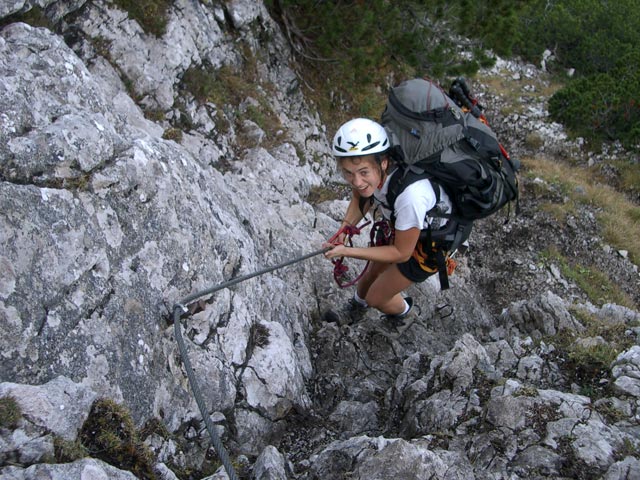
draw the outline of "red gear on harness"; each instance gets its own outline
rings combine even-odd
[[[334,279],[340,288],[345,288],[355,285],[362,277],[366,271],[370,263],[368,260],[363,269],[355,278],[348,280],[347,275],[349,271],[349,266],[345,264],[345,256],[338,258],[333,258],[334,269],[333,273]],[[389,245],[393,240],[393,230],[388,221],[382,220],[374,223],[371,228],[369,246],[378,246]],[[330,238],[328,242],[334,245],[342,244],[336,240],[340,237],[340,235],[345,234],[345,240],[341,243],[352,248],[352,237],[361,233],[362,229],[371,223],[370,220],[360,226],[346,225]]]
[[[344,263],[344,257],[334,258],[331,260],[334,266],[334,270],[333,273],[334,279],[340,288],[345,288],[356,284],[364,274],[368,267],[369,262],[367,262],[361,273],[351,280],[347,280],[347,274],[349,270],[349,266]],[[352,237],[361,233],[362,228],[363,228],[372,222],[368,221],[360,226],[345,225],[328,240],[328,243],[335,245],[343,244],[350,247],[353,247]],[[342,234],[346,235],[343,241],[339,243],[338,239]]]

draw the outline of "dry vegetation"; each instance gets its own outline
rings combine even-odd
[[[524,163],[526,174],[532,178],[540,178],[557,187],[565,196],[564,204],[550,203],[544,206],[560,220],[580,204],[591,206],[595,209],[604,240],[617,249],[628,251],[631,259],[636,264],[640,259],[640,207],[632,202],[628,197],[611,186],[603,183],[599,177],[592,169],[573,167],[558,161],[552,161],[541,157],[525,159]]]

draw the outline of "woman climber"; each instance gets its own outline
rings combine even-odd
[[[370,261],[369,266],[359,281],[353,297],[341,308],[326,312],[323,316],[326,321],[349,324],[362,318],[368,307],[372,307],[382,312],[382,319],[386,326],[403,333],[421,312],[411,297],[403,297],[401,293],[414,283],[422,282],[442,268],[442,263],[436,260],[438,248],[434,248],[431,239],[425,240],[422,231],[442,229],[448,220],[443,217],[431,217],[427,214],[437,206],[440,214],[451,213],[451,202],[445,190],[427,178],[418,179],[404,186],[391,206],[387,200],[391,180],[397,175],[394,185],[399,184],[398,179],[405,171],[392,159],[389,139],[385,130],[381,125],[369,119],[357,118],[344,123],[333,137],[332,150],[342,174],[351,187],[351,199],[334,241],[323,246],[332,248],[325,253],[327,259],[346,257]],[[345,227],[357,225],[372,207],[379,209],[383,217],[392,226],[388,245],[362,247],[349,247],[343,244]]]

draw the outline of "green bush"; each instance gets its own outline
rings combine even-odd
[[[538,64],[544,49],[550,49],[556,59],[550,64],[551,70],[559,73],[569,68],[575,69],[576,77],[550,99],[549,111],[553,119],[566,125],[571,132],[597,142],[619,140],[628,148],[635,148],[640,141],[640,113],[636,96],[640,82],[638,68],[640,57],[640,11],[635,0],[621,0],[614,2],[599,0],[559,0],[552,2],[538,0],[528,3],[519,21],[519,32],[514,43],[514,52]]]
[[[586,77],[578,78],[556,93],[549,101],[549,112],[553,119],[562,123],[574,134],[593,140],[606,141],[619,140],[623,145],[632,148],[640,144],[640,104],[635,97],[640,85],[640,77],[629,75],[596,74]]]
[[[583,76],[599,73],[606,73],[616,67],[619,59],[636,50],[640,36],[640,14],[635,0],[618,0],[614,2],[599,0],[558,0],[551,2],[544,0],[528,1],[518,23],[518,32],[514,45],[514,52],[532,60],[539,59],[545,49],[551,50],[555,56],[557,64],[563,68],[575,68],[578,75]]]
[[[475,74],[479,68],[489,66],[495,61],[490,52],[506,57],[516,54],[538,65],[545,50],[551,50],[555,60],[547,64],[552,72],[564,75],[565,69],[574,68],[577,76],[552,98],[550,109],[553,119],[566,125],[571,132],[591,140],[602,141],[620,140],[627,147],[634,147],[640,140],[640,116],[634,95],[640,85],[640,11],[635,0],[470,0],[435,0],[428,2],[405,0],[394,2],[384,0],[360,1],[271,0],[267,2],[275,17],[281,19],[306,63],[316,69],[318,78],[310,83],[328,97],[327,87],[340,95],[326,106],[321,99],[315,98],[326,113],[339,108],[352,114],[378,116],[375,105],[364,105],[372,90],[371,85],[384,86],[392,72],[395,79],[410,75],[426,75],[447,84],[447,77]]]
[[[457,31],[461,34],[481,41],[482,46],[493,49],[498,54],[504,56],[510,56],[520,27],[518,13],[530,2],[509,0],[461,0],[457,2],[445,2],[451,4],[460,4],[456,15],[459,19]]]
[[[456,18],[445,13],[450,10],[446,2],[440,1],[430,3],[405,0],[394,2],[386,0],[358,1],[272,0],[266,2],[275,18],[280,18],[298,46],[303,60],[321,73],[322,81],[327,81],[327,75],[331,75],[332,83],[347,95],[363,86],[381,83],[390,69],[401,76],[403,70],[409,68],[410,74],[427,75],[433,78],[441,78],[446,75],[472,74],[489,60],[484,51],[476,50],[480,57],[470,59],[459,54],[459,45],[448,36],[436,35],[437,31],[453,32],[456,28]],[[461,2],[449,2],[457,5]]]

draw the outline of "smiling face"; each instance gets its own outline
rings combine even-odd
[[[339,160],[339,166],[345,179],[360,196],[367,198],[372,196],[375,190],[381,187],[384,180],[384,175],[387,165],[387,159],[384,157],[379,165],[374,155],[366,155],[368,156],[348,157],[341,157]]]

